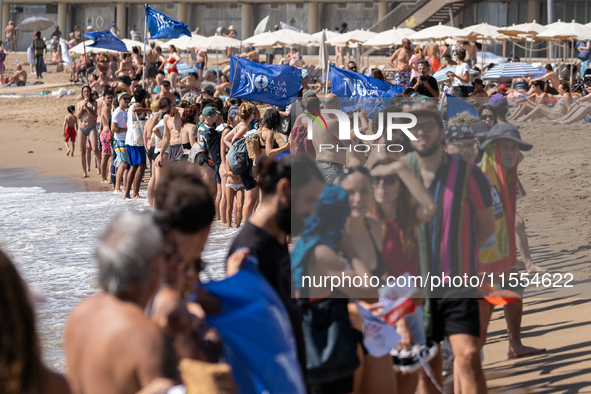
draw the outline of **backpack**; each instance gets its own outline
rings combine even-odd
[[[248,170],[248,154],[246,146],[246,138],[242,138],[234,142],[234,143],[228,152],[227,159],[232,172],[235,175],[240,175]]]
[[[312,141],[307,139],[308,132],[308,128],[307,124],[302,124],[301,119],[303,117],[299,116],[296,121],[294,127],[291,131],[290,135],[291,143],[292,154],[297,155],[304,154],[308,156],[314,161],[316,157],[316,152]]]

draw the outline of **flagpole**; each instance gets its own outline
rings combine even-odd
[[[325,82],[325,95],[329,94],[328,93],[328,87],[330,72],[331,65],[332,64],[328,63],[328,67],[327,74]]]
[[[236,64],[233,73],[233,77],[231,82],[230,93],[230,97],[232,97],[234,80],[235,80],[236,72],[238,65],[240,57],[238,55],[237,57]],[[239,46],[239,50],[238,52],[240,55],[242,43],[242,41]],[[217,63],[216,66],[217,68]]]
[[[86,82],[88,85],[88,68],[89,64],[87,56],[85,47],[85,43],[84,36],[82,36],[83,42],[84,54],[86,66],[85,68],[86,78]]]
[[[142,84],[142,88],[146,89],[145,88],[145,84],[146,66],[145,64],[146,60],[146,54],[147,34],[147,14],[145,8],[144,11],[145,16],[144,25],[144,42],[143,63]],[[149,6],[147,5],[149,4],[145,3],[145,7]]]

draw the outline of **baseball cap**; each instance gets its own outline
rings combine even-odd
[[[209,107],[204,108],[202,112],[203,115],[207,117],[211,116],[215,114],[219,114],[220,112],[216,110],[212,107],[208,106]]]
[[[491,126],[486,123],[482,121],[479,121],[474,123],[470,126],[475,138],[485,138],[488,134],[491,128]]]
[[[499,89],[503,91],[507,91],[507,87],[503,84],[500,84],[498,87]]]
[[[438,107],[431,102],[426,102],[422,103],[414,103],[411,108],[408,112],[417,116],[417,117],[424,116],[429,116],[433,118],[438,124],[442,129],[444,126],[443,121],[441,116],[441,112],[436,108]]]
[[[450,126],[446,129],[445,136],[445,143],[451,143],[459,140],[468,139],[474,139],[474,135],[472,131],[468,126],[462,125],[454,125]]]
[[[238,113],[238,108],[237,106],[233,106],[229,109],[228,114],[230,118],[234,118]]]
[[[508,102],[507,98],[503,95],[498,93],[492,95],[488,103],[487,104],[493,107],[498,108],[503,108],[501,107],[507,108],[508,106]],[[501,86],[505,86],[503,85],[502,85],[498,87],[500,88]]]
[[[113,21],[112,26],[116,26],[116,22],[114,22]]]
[[[130,97],[130,94],[126,92],[121,92],[117,97],[118,101],[119,100],[123,97],[126,96]]]
[[[485,141],[480,145],[480,149],[484,150],[490,143],[500,139],[508,139],[513,141],[519,143],[520,150],[524,151],[528,151],[532,149],[533,145],[526,142],[521,139],[519,131],[517,126],[507,123],[499,123],[492,127],[492,128],[488,134]]]

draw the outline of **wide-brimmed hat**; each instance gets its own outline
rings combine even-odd
[[[486,137],[491,129],[490,125],[482,121],[479,121],[474,123],[470,126],[475,138],[486,138]]]
[[[528,151],[532,149],[533,145],[526,142],[521,139],[519,131],[517,126],[507,123],[499,123],[492,127],[492,128],[487,135],[486,140],[480,145],[480,149],[484,150],[490,143],[500,139],[508,139],[518,143],[520,150],[524,151]]]

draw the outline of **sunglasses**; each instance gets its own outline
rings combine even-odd
[[[372,184],[374,185],[378,185],[382,181],[387,185],[392,185],[397,182],[398,177],[394,175],[389,175],[391,176],[380,177],[382,176],[372,176]]]
[[[484,120],[491,119],[489,120],[494,120],[497,118],[493,115],[481,115],[480,119]]]
[[[131,98],[129,97],[124,97],[119,100],[123,101],[131,101]]]
[[[355,66],[351,66],[350,65],[349,70],[357,70],[357,67]]]

